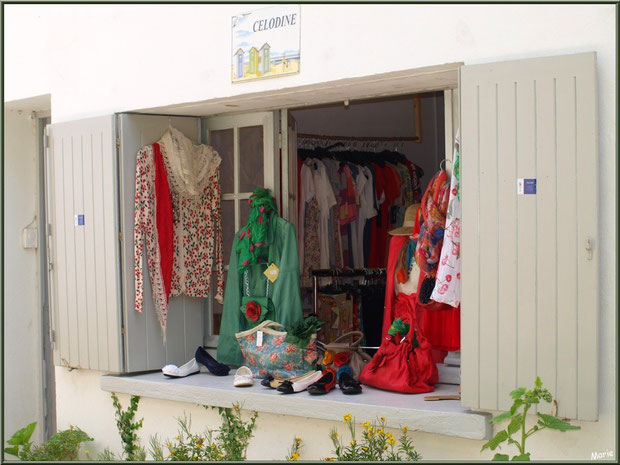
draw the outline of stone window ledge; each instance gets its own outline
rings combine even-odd
[[[434,392],[427,394],[402,394],[385,391],[363,385],[362,395],[346,396],[337,388],[325,396],[312,396],[305,392],[290,395],[286,395],[260,385],[258,380],[253,387],[233,388],[233,375],[217,377],[207,373],[201,373],[184,378],[166,378],[160,371],[133,375],[105,375],[100,378],[101,390],[187,403],[226,407],[238,402],[243,404],[244,409],[275,414],[341,421],[345,413],[353,414],[357,422],[374,421],[379,417],[385,417],[387,427],[398,428],[406,424],[419,431],[479,440],[491,438],[492,432],[489,415],[463,408],[459,400],[424,401],[424,395],[455,395],[458,389],[456,385],[438,384]]]

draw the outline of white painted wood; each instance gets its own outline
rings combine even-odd
[[[424,401],[425,394],[405,395],[364,386],[363,395],[349,396],[336,389],[327,396],[311,396],[306,391],[289,397],[274,390],[266,389],[256,382],[254,386],[243,388],[234,388],[232,384],[233,374],[223,377],[216,377],[206,372],[175,380],[166,379],[160,372],[130,376],[102,376],[100,380],[101,390],[188,403],[224,407],[231,407],[234,403],[241,402],[247,410],[302,417],[341,421],[344,414],[352,414],[358,423],[375,421],[380,417],[385,417],[387,427],[399,428],[405,424],[418,431],[474,439],[488,439],[492,431],[488,414],[474,413],[460,406],[458,401],[442,401],[434,402]],[[458,386],[438,384],[432,395],[457,395]]]
[[[201,135],[203,143],[211,143],[210,131],[233,129],[233,171],[234,175],[233,192],[222,193],[222,200],[233,200],[235,232],[241,228],[241,202],[250,198],[251,192],[241,192],[240,181],[240,164],[242,163],[240,151],[240,128],[255,126],[263,126],[263,176],[264,186],[254,186],[269,188],[281,207],[283,205],[280,190],[280,150],[278,146],[278,138],[280,118],[279,112],[258,112],[239,115],[205,118],[201,120]],[[208,326],[206,340],[209,347],[216,347],[218,336],[214,334],[212,327],[213,317],[210,312],[207,318]],[[209,313],[213,306],[212,301],[209,305]],[[229,237],[223,240],[231,240]],[[225,261],[230,257],[224,257]]]
[[[463,286],[462,307],[462,378],[463,406],[485,409],[506,409],[510,406],[509,392],[519,386],[531,387],[538,375],[557,400],[559,416],[596,421],[598,414],[598,251],[595,245],[590,257],[586,248],[587,238],[598,241],[598,170],[595,53],[582,54],[462,67],[461,71],[462,173],[463,228],[462,243]],[[518,178],[537,178],[537,194],[517,195]],[[541,405],[539,411],[550,412],[549,405]]]
[[[160,326],[156,316],[152,298],[152,292],[146,257],[144,261],[144,309],[142,313],[135,312],[134,253],[134,211],[136,156],[141,147],[158,141],[171,124],[197,144],[200,138],[199,119],[190,117],[172,117],[153,115],[119,114],[118,119],[120,142],[119,158],[121,167],[120,176],[121,183],[120,200],[121,210],[123,290],[123,314],[125,329],[125,349],[126,371],[130,372],[159,369],[168,364],[180,365],[193,357],[197,347],[202,345],[205,328],[206,299],[178,296],[170,298],[166,334],[166,344],[164,345]]]
[[[56,340],[54,361],[58,365],[118,372],[122,369],[121,351],[118,232],[117,213],[117,170],[114,143],[114,120],[112,115],[84,120],[50,125],[49,170],[50,197],[48,206],[51,228],[51,278],[53,299],[52,322]],[[84,225],[76,226],[76,215],[84,215]]]

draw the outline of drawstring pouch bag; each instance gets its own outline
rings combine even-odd
[[[415,315],[415,303],[417,299],[416,294],[408,295],[399,292],[395,302],[397,319],[395,320],[374,357],[363,369],[360,376],[361,383],[381,389],[404,393],[423,393],[433,391],[438,379],[437,368],[431,357],[431,346],[418,327]]]
[[[338,367],[348,365],[352,370],[354,379],[359,381],[361,372],[364,367],[371,359],[370,355],[362,351],[361,347],[361,343],[364,337],[363,333],[359,331],[353,331],[341,335],[332,342],[327,344],[319,343],[326,352],[328,351],[333,354],[333,363]],[[344,342],[350,339],[350,341]]]
[[[282,324],[269,320],[265,320],[247,331],[240,332],[235,335],[244,358],[244,364],[249,367],[255,377],[262,378],[270,375],[276,378],[287,378],[299,376],[316,369],[317,358],[316,333],[312,334],[303,347],[301,347],[295,343],[287,342],[287,332]],[[298,337],[295,341],[301,341]]]
[[[243,293],[240,310],[245,317],[250,328],[251,328],[259,324],[268,319],[275,319],[275,308],[270,297],[270,280],[265,278],[266,282],[266,291],[264,297],[252,297],[250,291],[249,274],[248,270],[244,270]]]

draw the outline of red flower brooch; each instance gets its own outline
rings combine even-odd
[[[261,306],[255,301],[251,301],[246,303],[246,314],[249,319],[254,322],[258,321],[259,318],[261,314]]]
[[[350,354],[347,352],[339,352],[341,353],[337,353],[334,357],[333,364],[338,367],[349,364],[351,359]]]

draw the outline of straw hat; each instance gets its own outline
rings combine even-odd
[[[393,230],[389,231],[389,235],[404,236],[410,236],[413,232],[414,227],[415,223],[415,219],[418,209],[421,205],[419,202],[408,207],[405,213],[403,224],[402,226]]]

